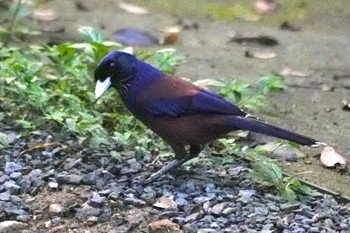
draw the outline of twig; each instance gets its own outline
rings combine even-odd
[[[4,43],[5,46],[7,46],[10,40],[13,36],[14,27],[16,23],[18,14],[22,5],[22,0],[18,0],[16,4],[14,12],[10,21],[10,24],[8,28],[8,35]]]

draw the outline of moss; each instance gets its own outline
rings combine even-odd
[[[272,14],[266,17],[257,15],[254,11],[252,6],[255,1],[251,0],[237,0],[232,3],[232,1],[217,1],[214,3],[211,1],[196,0],[190,1],[173,1],[163,0],[159,1],[153,0],[146,1],[136,0],[135,2],[172,14],[177,15],[193,15],[209,17],[215,20],[229,22],[241,18],[254,21],[260,20],[264,23],[270,25],[279,25],[286,20],[303,19],[306,17],[308,10],[313,8],[317,2],[316,0],[296,0],[290,1],[280,0],[276,1],[278,5],[278,9],[275,14]]]
[[[260,17],[254,13],[253,9],[248,5],[234,4],[221,4],[207,3],[209,4],[205,4],[200,8],[199,8],[202,13],[212,18],[217,20],[230,21],[234,20],[238,18],[242,18],[254,20],[258,20]]]

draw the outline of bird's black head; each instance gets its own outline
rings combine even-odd
[[[111,86],[118,88],[119,84],[123,81],[128,80],[135,74],[136,65],[137,61],[136,57],[130,54],[122,52],[114,51],[107,54],[101,61],[95,70],[94,76],[96,82],[95,93],[96,99],[103,95]]]

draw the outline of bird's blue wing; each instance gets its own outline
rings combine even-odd
[[[202,90],[202,91],[192,97],[192,102],[189,109],[195,112],[207,113],[211,113],[224,114],[241,116],[245,116],[248,115],[239,108],[239,107],[232,103],[228,101],[219,95],[211,92],[210,91]]]
[[[220,96],[211,92],[204,90],[199,91],[196,95],[174,98],[153,100],[148,102],[146,108],[149,113],[156,115],[162,115],[177,116],[183,114],[222,114],[242,116],[248,115],[238,107],[232,103],[226,100]]]
[[[168,99],[162,99],[158,100],[150,101],[147,103],[146,110],[150,113],[156,115],[162,115],[177,116],[180,114],[184,113],[188,107],[191,101],[191,99],[187,97],[182,97],[184,98]]]

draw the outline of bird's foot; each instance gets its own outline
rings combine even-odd
[[[174,160],[170,162],[165,166],[161,168],[161,169],[154,173],[150,175],[150,177],[146,179],[135,181],[137,183],[143,185],[148,184],[154,181],[172,169],[177,167],[183,163],[183,162],[184,161],[175,159],[176,160]]]
[[[161,169],[154,173],[149,176],[149,178],[145,179],[136,180],[133,182],[139,184],[143,185],[148,184],[156,180],[161,176],[165,174],[169,171],[179,166],[185,162],[189,159],[189,157],[185,157],[185,158],[178,160],[179,159],[175,159],[167,164],[167,165],[161,168]]]

